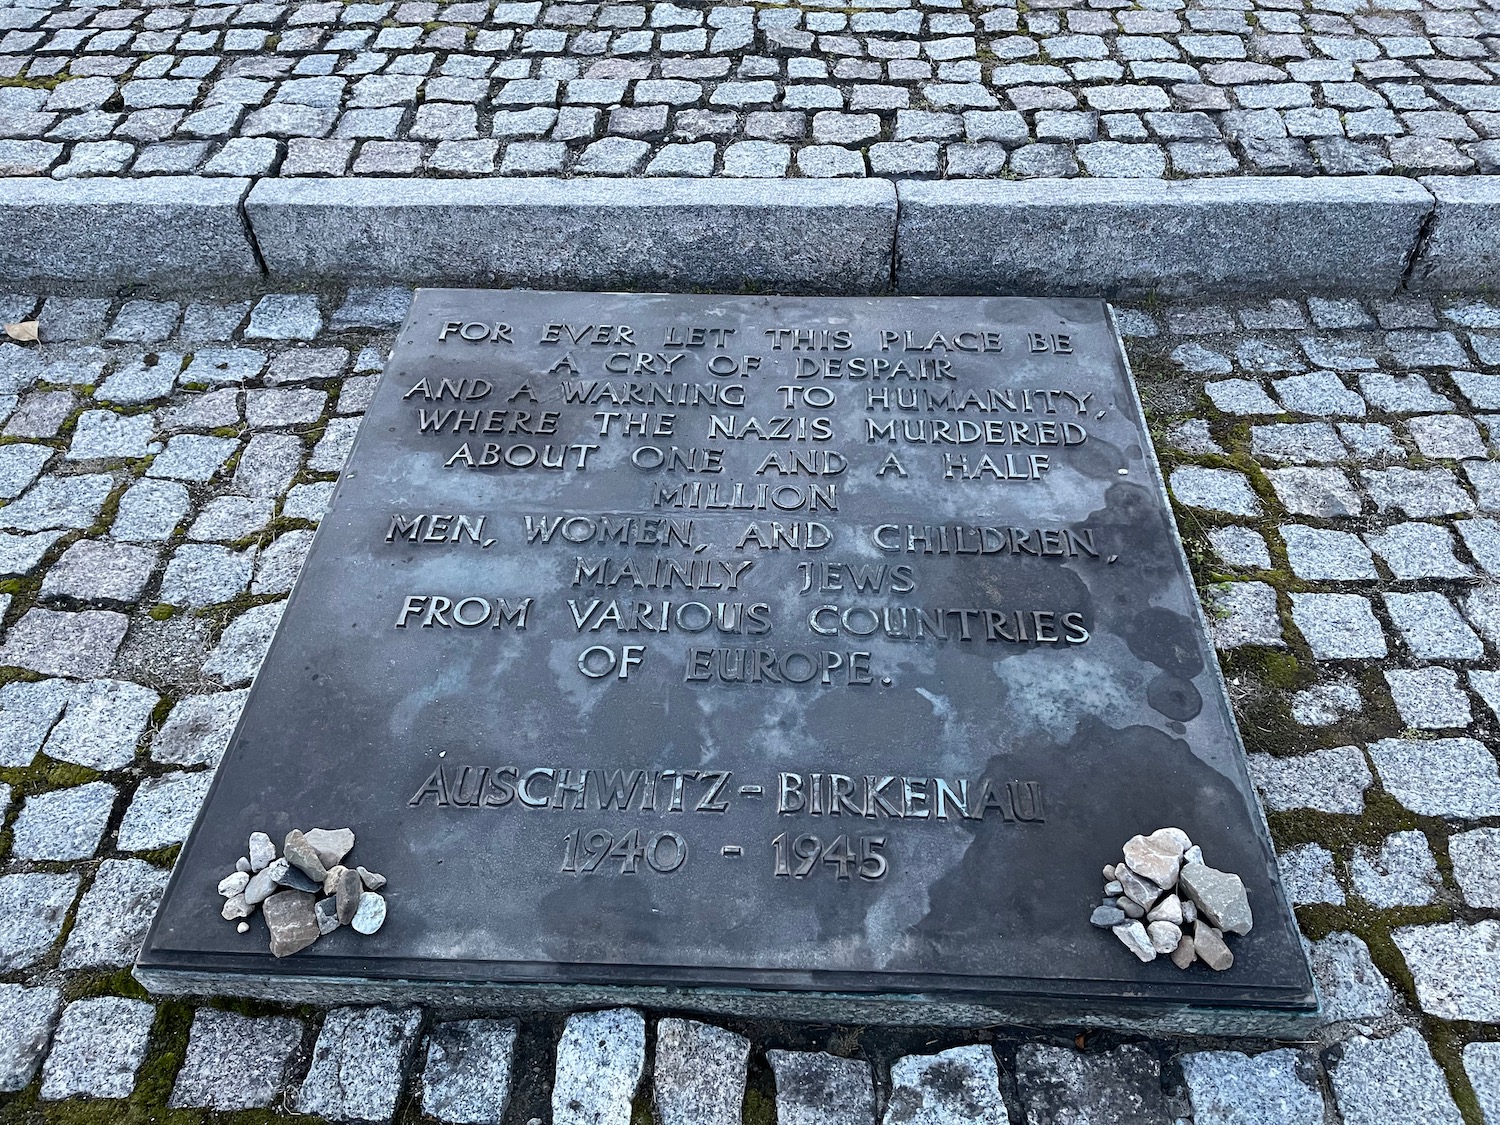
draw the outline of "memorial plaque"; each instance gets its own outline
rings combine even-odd
[[[979,1023],[1016,1019],[1255,1030],[1295,1022],[1314,1008],[1312,985],[1128,372],[1105,305],[1085,300],[740,297],[424,290],[417,297],[136,969],[153,989],[334,1000],[420,998],[563,1006],[614,1000],[829,1020]],[[1170,825],[1187,831],[1213,866],[1242,876],[1256,917],[1226,972],[1142,962],[1088,917],[1126,839]],[[216,884],[245,852],[250,832],[352,827],[357,861],[387,876],[388,920],[369,937],[343,927],[284,960],[271,957],[259,914],[244,935],[221,919]]]

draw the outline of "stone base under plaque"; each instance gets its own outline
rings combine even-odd
[[[423,1003],[448,1008],[517,1011],[567,1011],[619,1006],[755,1018],[860,1025],[963,1028],[1011,1025],[1108,1028],[1150,1034],[1237,1036],[1304,1039],[1320,1021],[1317,1009],[1218,1007],[1184,1003],[1152,1003],[1128,999],[1075,998],[1041,995],[973,996],[937,993],[882,994],[717,988],[436,982],[281,974],[232,974],[136,967],[134,977],[154,995],[230,996],[280,1002],[326,1005]]]

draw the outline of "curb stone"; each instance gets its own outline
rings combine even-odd
[[[354,178],[335,181],[260,181],[246,200],[248,218],[271,277],[281,282],[309,278],[370,279],[573,288],[658,287],[834,293],[878,293],[888,288],[897,217],[895,187],[888,181],[690,181],[666,183],[579,179],[398,181]]]
[[[1393,293],[1399,288],[1424,220],[1434,207],[1431,194],[1408,179],[1372,176],[1353,180],[1255,177],[1204,181],[1053,180],[964,182],[901,181],[898,185],[901,213],[896,252],[896,285],[900,292],[1090,295],[1127,296],[1155,292],[1166,297],[1208,292],[1283,292],[1289,288]]]
[[[0,276],[9,282],[40,280],[125,283],[257,279],[261,272],[244,223],[243,202],[252,182],[246,178],[182,177],[133,180],[102,178],[59,181],[30,178],[0,178],[0,222],[7,234],[0,246]]]
[[[1467,179],[1460,177],[1425,177],[1420,182],[1435,198],[1435,208],[1430,230],[1414,262],[1410,287],[1428,290],[1485,288],[1500,285],[1500,175]]]
[[[1402,289],[1480,289],[1500,285],[1500,176],[1322,178],[1270,177],[1154,182],[1103,179],[1000,181],[783,180],[421,179],[259,180],[184,176],[56,181],[25,177],[0,178],[0,215],[9,236],[0,252],[0,276],[9,282],[46,280],[94,285],[268,278],[286,284],[333,280],[520,286],[847,294],[1034,293],[1119,297],[1197,293],[1282,294],[1292,289],[1379,294]]]

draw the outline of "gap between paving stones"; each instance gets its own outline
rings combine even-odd
[[[0,212],[10,236],[0,248],[0,275],[12,281],[55,281],[82,285],[266,279],[278,284],[364,280],[547,287],[846,293],[1045,293],[1114,297],[1203,293],[1278,294],[1306,290],[1391,294],[1400,290],[1481,290],[1500,284],[1500,177],[1367,178],[1252,177],[1207,181],[737,181],[274,179],[177,177],[59,181],[0,179]]]

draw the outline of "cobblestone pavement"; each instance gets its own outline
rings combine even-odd
[[[1121,318],[1148,410],[1330,1022],[1307,1044],[1150,1040],[1104,1033],[912,1032],[725,1022],[725,1028],[628,1011],[559,1017],[187,1002],[148,997],[127,970],[331,490],[410,294],[397,289],[167,299],[0,296],[5,323],[40,313],[42,346],[0,346],[0,892],[0,1123],[95,1122],[101,1109],[129,1121],[202,1122],[209,1111],[241,1124],[289,1115],[361,1120],[640,1123],[752,1122],[811,1123],[1061,1121],[1241,1123],[1500,1123],[1500,582],[1500,302],[1318,300],[1122,310]]]
[[[779,3],[578,3],[535,0],[286,0],[180,3],[164,0],[9,0],[0,10],[0,139],[0,175],[471,176],[538,174],[704,176],[1198,177],[1239,173],[1420,174],[1500,171],[1500,7],[1495,0],[795,0]]]

